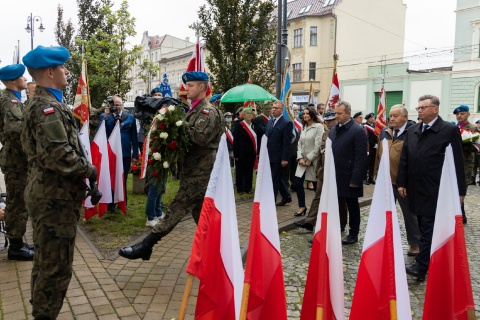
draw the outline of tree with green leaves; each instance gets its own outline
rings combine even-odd
[[[215,92],[225,92],[235,86],[246,83],[251,72],[253,83],[268,89],[275,83],[275,70],[274,61],[276,38],[276,32],[275,25],[269,22],[276,4],[271,0],[206,0],[206,4],[200,7],[199,12],[200,21],[199,26],[200,33],[206,41],[206,47],[209,53],[206,58],[206,62],[210,71],[211,81]]]
[[[142,63],[139,65],[140,71],[137,75],[133,77],[140,78],[146,84],[149,90],[153,89],[152,88],[151,81],[156,76],[160,70],[160,68],[158,64],[148,60],[149,59],[143,59]]]

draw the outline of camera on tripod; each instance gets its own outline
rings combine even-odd
[[[108,96],[107,99],[107,101],[109,105],[109,109],[110,113],[115,113],[117,111],[117,107],[114,105],[114,101],[112,96]]]

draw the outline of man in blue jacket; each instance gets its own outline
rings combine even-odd
[[[113,96],[113,100],[116,111],[112,114],[110,111],[110,106],[105,107],[105,111],[101,116],[101,120],[105,120],[107,138],[109,138],[117,122],[117,120],[120,121],[120,129],[123,159],[124,181],[125,189],[126,187],[126,183],[130,169],[131,163],[136,163],[138,159],[138,144],[136,120],[133,115],[124,110],[123,109],[123,102],[120,96]],[[117,213],[116,204],[112,203],[108,205],[108,210],[113,213]]]

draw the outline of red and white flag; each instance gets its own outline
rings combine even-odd
[[[339,83],[337,74],[336,69],[332,80],[332,85],[327,105],[327,109],[333,109],[335,108],[335,104],[340,101],[340,96]]]
[[[149,156],[150,152],[149,153],[150,147],[150,140],[151,134],[154,129],[156,129],[156,122],[157,118],[155,116],[152,122],[150,129],[144,141],[142,153],[143,157],[142,158],[141,164],[140,179],[144,179],[145,178],[148,165]]]
[[[74,101],[73,108],[73,113],[75,117],[79,119],[81,124],[89,120],[89,115],[90,101],[88,84],[87,77],[87,64],[86,59],[82,59],[82,70],[79,79],[76,94]]]
[[[103,120],[100,126],[91,145],[91,151],[92,163],[97,169],[97,182],[98,188],[102,195],[98,205],[92,208],[86,209],[85,214],[86,221],[87,220],[98,213],[101,218],[108,208],[108,204],[112,202],[112,192],[110,174],[110,168],[108,154],[108,144],[106,134],[105,120],[104,122]]]
[[[124,183],[123,160],[120,129],[120,121],[117,121],[115,126],[108,140],[108,154],[110,170],[111,186],[111,190],[113,190],[113,202],[126,214],[126,192]]]
[[[82,127],[78,134],[79,136],[79,142],[81,143],[86,154],[88,163],[92,164],[92,158],[91,154],[89,137],[88,130],[88,120],[84,122]],[[91,217],[87,215],[87,211],[91,210],[95,206],[91,203],[91,199],[92,198],[88,197],[83,202],[85,210],[85,216],[87,221]],[[89,180],[85,178],[85,182],[89,187]],[[88,191],[85,192],[88,193]]]
[[[476,319],[472,288],[462,218],[454,159],[451,144],[446,149],[445,158],[442,170],[432,242],[424,306],[423,320],[446,319],[471,320]]]
[[[306,283],[301,312],[301,320],[310,320],[317,319],[316,314],[321,310],[324,320],[337,320],[344,319],[344,285],[342,251],[338,201],[335,167],[331,144],[331,140],[327,138],[325,150],[325,155],[324,182],[319,207]]]
[[[253,209],[245,274],[245,286],[249,287],[248,302],[246,313],[246,319],[252,320],[269,319],[282,320],[287,318],[285,290],[277,219],[272,180],[267,145],[267,138],[265,134],[262,138]]]
[[[383,84],[379,94],[379,103],[377,111],[377,116],[375,124],[375,133],[378,137],[380,135],[381,131],[385,128],[386,124],[386,115],[387,111],[386,106],[387,108],[386,101],[386,93],[384,89]]]
[[[389,319],[408,320],[412,319],[403,253],[399,226],[390,173],[390,164],[388,142],[384,138],[383,142],[383,150],[373,196],[365,237],[352,304],[349,320],[378,320]]]
[[[195,315],[195,320],[223,319],[228,320],[239,319],[240,306],[243,286],[243,268],[240,247],[235,203],[226,136],[222,135],[219,147],[202,208],[199,221],[194,238],[189,263],[186,271],[200,280]]]
[[[205,72],[205,43],[201,43],[197,40],[194,51],[185,72],[198,71]],[[182,82],[179,92],[179,96],[185,101],[187,100],[185,86]],[[211,94],[211,88],[209,83],[209,85],[206,93],[206,97],[209,97]]]

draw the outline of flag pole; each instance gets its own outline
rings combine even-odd
[[[332,78],[332,82],[333,84],[333,80],[336,73],[337,64],[338,56],[339,55],[335,54],[333,56],[334,61],[333,70]],[[326,108],[325,106],[325,110],[328,106],[329,98],[331,97],[327,97],[327,100],[325,104]]]
[[[312,100],[313,96],[312,98],[313,94],[313,81],[314,80],[310,79],[310,86],[309,93],[308,102],[309,104],[314,102]]]
[[[194,278],[195,277],[191,274],[189,274],[187,280],[183,297],[179,313],[178,320],[184,320],[185,318],[186,311],[187,305],[191,290]]]
[[[243,291],[242,294],[242,298],[240,314],[240,320],[246,320],[248,304],[249,295],[250,291],[250,283],[244,283]]]

